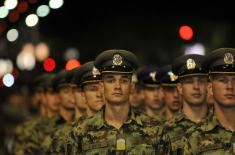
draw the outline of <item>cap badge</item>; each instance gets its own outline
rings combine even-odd
[[[177,80],[178,78],[177,74],[176,76],[171,70],[169,73],[168,71],[168,74],[170,78],[171,81],[173,82]]]
[[[224,58],[225,65],[226,64],[233,64],[234,61],[233,56],[231,53],[225,53]]]
[[[121,65],[122,63],[122,59],[121,55],[117,54],[116,53],[113,57],[113,64],[116,65]]]
[[[97,75],[101,75],[100,74],[99,70],[95,67],[93,67],[92,71],[93,77],[96,77]]]
[[[186,63],[188,71],[189,70],[195,69],[196,65],[195,61],[193,59],[189,58]]]
[[[152,79],[152,81],[156,82],[157,81],[156,78],[156,74],[158,73],[154,72],[150,72],[152,73],[149,73],[149,75]]]

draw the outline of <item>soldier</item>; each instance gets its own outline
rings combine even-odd
[[[170,143],[172,148],[172,154],[177,153],[182,151],[183,147],[182,138],[190,136],[195,127],[204,121],[210,113],[210,111],[207,106],[206,101],[207,92],[208,78],[208,72],[205,67],[204,64],[205,57],[201,55],[191,54],[189,55],[184,55],[178,58],[173,62],[172,67],[173,73],[177,75],[179,79],[177,86],[179,93],[182,97],[182,102],[183,106],[172,121],[166,122],[165,127],[166,132],[170,139]]]
[[[142,85],[142,92],[144,100],[144,110],[143,112],[150,117],[160,121],[164,122],[165,118],[160,115],[161,111],[162,111],[164,106],[163,105],[162,99],[163,95],[162,89],[160,84],[159,73],[160,70],[158,68],[150,66],[146,66],[142,68],[137,72],[138,78],[138,79]]]
[[[41,143],[44,139],[45,137],[48,133],[51,128],[48,126],[49,118],[50,118],[54,117],[57,113],[58,109],[57,100],[55,95],[52,91],[52,85],[51,87],[52,80],[54,76],[51,74],[44,74],[40,77],[41,83],[42,84],[40,84],[43,89],[42,95],[40,96],[44,98],[43,101],[46,102],[42,104],[43,108],[42,115],[34,118],[30,119],[20,126],[16,128],[16,137],[13,149],[13,154],[19,155],[32,154],[36,155],[37,154],[41,154]]]
[[[167,66],[162,67],[160,73],[159,78],[161,82],[161,85],[163,89],[163,98],[165,106],[165,109],[163,113],[162,114],[163,116],[167,121],[172,120],[179,110],[181,106],[182,102],[182,98],[179,94],[176,87],[178,80],[178,76],[177,76],[172,72],[171,65],[167,65]]]
[[[101,78],[99,70],[94,67],[94,63],[93,60],[82,65],[81,69],[78,72],[77,76],[81,78],[81,84],[83,91],[83,95],[85,96],[87,107],[86,113],[88,117],[90,117],[97,113],[103,106],[104,104],[103,95],[100,83],[101,82]]]
[[[131,91],[130,100],[131,107],[137,112],[143,112],[143,111],[144,103],[143,105],[144,98],[141,92],[142,87],[141,86],[139,81],[138,80],[136,73],[133,73],[132,78],[132,82],[134,86],[133,90]]]
[[[45,154],[49,154],[52,141],[52,137],[51,136],[55,131],[57,129],[64,126],[66,123],[70,122],[74,119],[75,111],[74,106],[75,108],[75,101],[72,89],[74,85],[72,83],[72,75],[67,72],[69,71],[63,70],[59,72],[58,72],[52,82],[52,86],[54,91],[56,92],[59,102],[59,110],[58,115],[47,121],[47,129],[44,129],[45,133],[43,136],[44,138],[45,139],[41,141],[41,148],[43,153]]]
[[[74,107],[75,105],[75,101],[72,89],[73,84],[72,86],[71,81],[71,77],[66,70],[63,70],[59,72],[54,79],[53,84],[53,89],[57,92],[59,101],[60,101],[59,108],[59,113],[64,122],[73,120],[75,113]]]
[[[235,48],[221,48],[215,50],[207,56],[207,62],[209,69],[209,75],[211,82],[209,85],[209,91],[212,93],[215,100],[214,105],[214,114],[209,117],[208,121],[198,128],[192,135],[190,139],[188,139],[189,143],[185,148],[184,153],[185,154],[220,155],[231,155],[235,154],[235,121],[234,117],[235,109],[235,63],[234,59],[235,55]]]
[[[79,109],[86,109],[87,115],[89,117],[93,116],[96,113],[104,106],[103,96],[100,83],[101,79],[100,73],[94,66],[93,60],[84,64],[80,67],[73,70],[72,72],[74,75],[74,82],[79,88],[79,92],[75,92],[77,93],[81,93],[82,94],[77,94],[77,100],[78,98],[82,99],[84,95],[87,106],[84,106],[84,103],[77,103],[78,107],[76,111],[79,111]],[[54,154],[59,154],[63,149],[67,149],[63,147],[66,142],[68,135],[71,130],[73,126],[81,124],[81,122],[86,118],[82,117],[78,117],[80,118],[76,118],[76,120],[70,123],[68,123],[64,125],[55,131],[55,133],[53,136],[53,141],[51,149],[51,153]],[[80,100],[77,102],[81,102],[84,100]],[[82,114],[80,113],[81,114],[77,114],[77,116]]]
[[[104,109],[88,119],[84,120],[82,124],[75,127],[72,131],[70,140],[66,142],[67,148],[66,152],[62,154],[109,154],[154,154],[156,141],[160,141],[156,137],[156,132],[159,133],[161,132],[160,122],[153,121],[145,115],[138,114],[131,110],[129,100],[132,85],[131,84],[131,77],[133,72],[137,67],[138,61],[136,56],[131,52],[124,50],[109,50],[101,53],[95,60],[95,67],[101,71],[102,78],[102,82],[101,84],[104,91],[105,103]]]

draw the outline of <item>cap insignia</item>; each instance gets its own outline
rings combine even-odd
[[[168,71],[168,74],[170,78],[171,81],[173,82],[177,80],[178,78],[177,74],[176,76],[171,70],[169,73]]]
[[[121,65],[122,63],[122,59],[121,55],[117,54],[116,53],[113,57],[113,64],[116,65]]]
[[[99,70],[95,67],[93,67],[92,71],[93,77],[96,77],[97,75],[101,75],[100,74]]]
[[[157,81],[156,78],[156,74],[158,73],[154,72],[150,72],[152,73],[149,73],[149,75],[152,79],[152,81],[156,82]]]
[[[234,61],[233,56],[231,53],[225,53],[224,58],[225,65],[226,64],[233,64]]]
[[[189,70],[195,69],[196,65],[195,61],[193,59],[189,58],[186,63],[188,71]]]

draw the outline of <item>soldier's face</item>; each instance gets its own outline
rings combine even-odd
[[[73,109],[74,107],[74,103],[75,101],[72,89],[72,87],[68,86],[63,86],[65,87],[61,87],[59,91],[59,97],[61,106],[66,109]]]
[[[121,104],[125,102],[129,102],[129,98],[131,91],[133,84],[132,86],[131,79],[131,75],[127,74],[104,74],[103,77],[103,82],[104,96],[106,101],[111,104]]]
[[[134,90],[132,90],[130,97],[130,103],[132,107],[137,107],[143,102],[144,96],[143,98],[143,93],[141,93],[141,90],[137,90],[135,87]]]
[[[211,91],[213,95],[216,102],[217,103],[222,106],[229,107],[234,107],[235,105],[235,74],[231,75],[219,74],[221,75],[216,75],[212,76],[211,80],[211,84],[208,86],[210,91]]]
[[[143,89],[143,93],[145,106],[146,106],[152,109],[159,109],[161,106],[163,93],[162,95],[162,88],[159,86],[155,87],[144,87]]]
[[[207,76],[192,76],[190,77],[186,77],[180,80],[181,81],[177,84],[177,88],[180,94],[181,95],[182,95],[184,101],[189,104],[193,106],[200,105],[206,103],[207,91],[208,80]]]
[[[54,111],[58,111],[59,110],[59,106],[58,97],[56,93],[51,91],[47,91],[45,94],[45,95],[47,102],[47,108],[48,106],[49,110]]]
[[[80,109],[85,110],[87,106],[86,103],[86,101],[84,95],[82,95],[83,91],[82,89],[77,87],[73,87],[73,92],[75,99],[75,104],[78,109]]]
[[[170,87],[164,87],[163,90],[164,98],[163,98],[166,105],[168,109],[170,109],[172,111],[178,111],[182,103],[182,98],[180,94],[179,96],[179,94],[176,87],[172,86]]]
[[[102,108],[104,104],[103,95],[101,87],[101,84],[99,83],[89,83],[91,84],[86,84],[83,89],[85,98],[86,98],[88,108],[93,111],[98,111]]]

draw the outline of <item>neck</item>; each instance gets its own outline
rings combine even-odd
[[[201,122],[204,117],[206,116],[207,112],[207,105],[205,104],[198,105],[196,106],[192,106],[187,103],[184,100],[183,107],[183,113],[193,122],[197,123]]]
[[[215,112],[216,117],[223,127],[231,131],[235,131],[235,118],[234,120],[235,107],[222,107],[220,106],[216,103],[214,104]]]
[[[86,113],[88,117],[90,117],[96,114],[98,112],[91,109],[92,108],[87,107],[86,109]]]
[[[174,111],[168,108],[166,108],[166,119],[169,120],[173,119],[175,115],[178,111],[179,110],[175,111]]]
[[[71,121],[73,119],[74,115],[74,110],[69,110],[64,108],[60,106],[59,111],[61,116],[67,121]]]
[[[121,128],[121,127],[124,123],[125,122],[127,121],[130,108],[130,104],[127,102],[125,103],[120,104],[122,105],[115,105],[107,103],[106,102],[105,111],[105,119],[107,122],[107,123],[111,125],[117,129]]]
[[[155,110],[157,109],[153,109],[147,106],[145,106],[145,114],[152,118],[153,118],[157,115],[158,115],[160,110],[159,109]]]
[[[75,108],[75,118],[78,119],[81,117],[86,115],[86,109],[80,109],[76,107]]]

